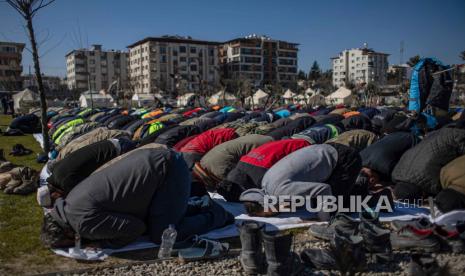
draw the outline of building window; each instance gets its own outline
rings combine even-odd
[[[182,53],[186,53],[186,46],[179,46],[179,52]]]
[[[196,47],[190,47],[190,52],[191,54],[195,54],[197,51]]]
[[[166,54],[166,47],[160,47],[160,54]]]
[[[180,62],[186,62],[186,57],[180,57]]]

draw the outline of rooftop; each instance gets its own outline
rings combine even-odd
[[[300,45],[297,43],[295,43],[282,40],[276,40],[269,37],[265,35],[260,35],[253,34],[243,37],[241,37],[229,40],[223,43],[243,42],[247,42],[253,40],[259,40],[272,41],[284,43],[291,44],[295,46]]]
[[[192,37],[188,36],[181,36],[175,35],[173,36],[167,35],[159,37],[147,37],[134,43],[126,47],[128,48],[132,48],[136,46],[150,41],[155,42],[177,43],[193,44],[212,45],[216,45],[214,46],[221,44],[220,42],[208,41],[192,39]]]

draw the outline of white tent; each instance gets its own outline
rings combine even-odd
[[[39,95],[31,90],[27,88],[22,91],[17,93],[12,96],[14,103],[14,109],[18,112],[21,110],[19,109],[36,107],[40,106],[40,104]]]
[[[352,95],[352,91],[344,87],[341,87],[326,97],[326,103],[329,104],[333,105],[342,104],[351,104],[352,101],[354,96]]]
[[[233,95],[222,90],[214,94],[209,98],[208,102],[212,105],[232,105],[238,99]]]
[[[182,107],[187,106],[189,102],[195,95],[194,93],[186,93],[186,94],[179,96],[178,95],[177,101],[177,105],[178,107]]]
[[[154,105],[155,100],[155,96],[151,94],[141,94],[135,93],[132,97],[131,99],[133,104],[134,104],[138,107],[149,107]]]
[[[283,95],[282,97],[283,97],[285,103],[288,104],[293,103],[294,101],[294,97],[295,99],[296,94],[289,89],[287,89]]]
[[[258,89],[254,94],[253,96],[250,96],[245,99],[246,106],[247,105],[252,106],[252,104],[255,106],[259,106],[264,105],[269,95],[262,90],[260,89]]]
[[[318,106],[322,106],[326,104],[326,100],[324,96],[320,94],[316,94],[310,97],[309,97],[308,101],[308,105],[312,107]]]
[[[79,99],[80,107],[84,107],[84,108],[93,106],[94,108],[97,107],[112,107],[116,106],[115,102],[111,95],[107,94],[100,93],[93,91],[87,91],[82,93]]]

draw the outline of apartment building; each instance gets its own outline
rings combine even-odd
[[[155,93],[160,91],[167,92],[172,92],[181,89],[186,89],[192,91],[196,91],[207,86],[213,87],[219,83],[218,56],[218,47],[221,43],[209,41],[195,40],[190,37],[170,36],[163,36],[161,37],[147,37],[128,46],[129,52],[129,77],[132,90],[136,93]]]
[[[363,83],[368,83],[372,82],[381,85],[386,84],[387,77],[388,63],[387,56],[388,58],[389,54],[374,51],[374,50],[367,47],[365,43],[363,48],[359,48],[344,50],[337,57],[331,57],[333,73],[333,86],[340,87],[348,83],[352,83],[356,84]]]
[[[11,42],[0,42],[0,90],[9,91],[16,91],[22,89],[22,81],[21,74],[23,69],[22,64],[22,52],[26,44],[21,43]]]
[[[42,81],[44,86],[47,91],[53,91],[60,90],[61,88],[61,81],[60,77],[56,76],[50,76],[42,74]],[[33,74],[26,74],[28,75],[23,75],[23,83],[22,87],[25,88],[38,88],[37,77]]]
[[[286,87],[296,82],[297,77],[298,51],[298,44],[290,42],[272,39],[265,36],[250,35],[243,38],[237,38],[223,43],[219,50],[220,62],[222,68],[223,76],[229,79],[237,79],[241,78],[250,80],[254,86],[278,83]]]
[[[127,71],[128,63],[128,54],[129,53],[117,50],[103,50],[101,45],[92,45],[91,49],[81,49],[73,50],[66,55],[67,77],[67,83],[68,89],[73,90],[84,91],[88,90],[95,91],[99,91],[103,89],[107,90],[114,81],[118,81],[120,89],[126,88],[128,84],[128,75]]]

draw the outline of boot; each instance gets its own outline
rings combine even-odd
[[[262,246],[261,231],[264,227],[264,224],[262,223],[251,221],[242,221],[238,226],[242,248],[240,256],[240,261],[244,270],[246,274],[250,275],[259,274],[263,271],[263,267],[264,255]]]
[[[13,190],[13,193],[16,194],[26,195],[36,191],[38,187],[38,178],[39,176],[37,172],[32,169],[28,167],[24,168],[26,169],[21,178],[22,182],[22,184],[17,187]]]
[[[280,275],[286,275],[290,274],[291,270],[291,262],[292,258],[291,251],[291,247],[293,238],[292,234],[271,233],[267,233],[262,230],[262,234],[263,238],[266,260],[268,265],[267,270],[267,275],[271,276]]]

